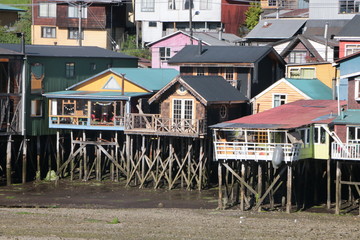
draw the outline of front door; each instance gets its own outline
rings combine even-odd
[[[173,118],[174,130],[177,131],[182,131],[186,130],[190,127],[192,126],[193,112],[193,100],[191,99],[174,99],[173,102]]]

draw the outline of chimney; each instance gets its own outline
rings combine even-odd
[[[202,53],[202,42],[201,38],[198,42],[198,48],[199,52],[198,52],[200,56]]]

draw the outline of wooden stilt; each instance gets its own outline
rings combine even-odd
[[[86,177],[88,174],[88,159],[86,146],[83,151],[83,155],[84,163],[83,161],[84,167],[83,165],[84,171],[84,175],[83,180],[85,181],[87,180]],[[86,133],[87,132],[83,131],[83,139],[84,141],[88,140],[86,138]]]
[[[6,160],[6,176],[7,184],[9,187],[12,183],[11,170],[12,172],[11,165],[11,157],[12,139],[12,135],[10,135],[9,134],[7,143]]]
[[[60,163],[61,165],[60,160],[61,162],[60,157],[60,133],[58,130],[56,133],[56,171],[58,171],[60,167]]]
[[[290,163],[287,167],[287,199],[286,208],[286,212],[289,213],[291,212],[291,208],[292,194],[292,166]]]
[[[218,195],[219,193],[218,198],[218,209],[223,209],[223,203],[222,186],[222,164],[219,160],[218,165]]]
[[[330,167],[331,162],[330,158],[328,158],[326,164],[327,162],[327,209],[330,209],[331,207],[331,171]]]
[[[25,136],[24,135],[23,144],[23,150],[22,167],[22,183],[26,183],[27,175],[27,140]]]
[[[41,178],[41,165],[40,161],[41,149],[40,136],[37,136],[37,140],[36,144],[37,148],[36,147],[37,151],[36,159],[37,161],[37,165],[36,180],[40,180]]]
[[[241,181],[240,190],[240,210],[243,211],[245,210],[244,204],[245,198],[245,187],[243,183]],[[245,178],[245,166],[244,162],[242,162],[241,167],[241,176],[244,180]]]
[[[74,175],[74,171],[73,173],[74,167],[74,159],[70,161],[70,180],[73,181]],[[71,136],[71,153],[75,152],[74,151],[74,142],[73,144],[74,137],[73,132],[72,130],[70,134]]]
[[[258,182],[257,187],[258,193],[256,197],[256,202],[258,202],[260,197],[261,197],[262,193],[262,169],[261,162],[258,162]],[[260,205],[258,211],[260,212],[262,210],[261,207]]]
[[[337,161],[336,164],[336,197],[335,214],[340,214],[341,204],[341,165],[340,161]]]

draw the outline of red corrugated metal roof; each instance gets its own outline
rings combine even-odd
[[[338,110],[338,102],[335,100],[300,100],[295,102],[289,103],[254,115],[246,116],[241,118],[226,122],[227,123],[254,124],[254,125],[265,124],[275,124],[279,125],[278,128],[286,129],[295,128],[314,123],[329,123],[336,117]],[[342,105],[346,104],[346,101],[340,101],[341,106]]]

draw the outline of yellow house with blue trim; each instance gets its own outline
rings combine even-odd
[[[63,91],[45,93],[44,95],[49,99],[49,128],[74,129],[99,130],[124,130],[126,114],[135,113],[140,110],[136,105],[143,99],[147,99],[162,88],[180,73],[174,69],[155,69],[133,68],[111,68],[102,72],[72,86]]]

